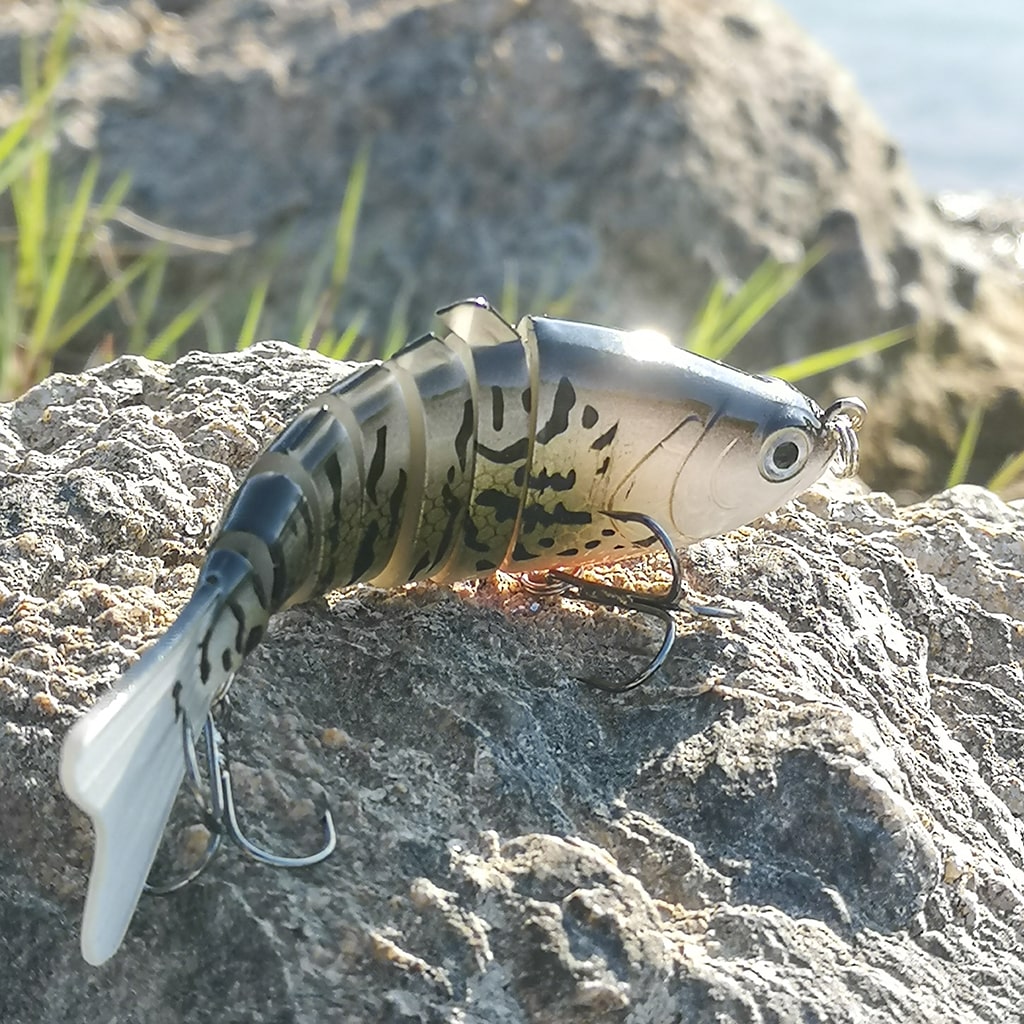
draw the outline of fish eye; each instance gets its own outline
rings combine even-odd
[[[806,434],[798,428],[788,427],[775,432],[766,439],[761,448],[758,470],[764,478],[771,482],[783,482],[791,479],[803,469],[810,452],[810,445]]]

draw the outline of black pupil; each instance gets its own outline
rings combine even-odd
[[[786,441],[777,446],[773,453],[773,462],[776,468],[783,470],[790,468],[796,463],[799,455],[799,451],[797,445],[791,441]]]

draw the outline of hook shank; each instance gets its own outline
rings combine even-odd
[[[271,853],[254,844],[243,832],[238,820],[232,785],[226,738],[219,730],[212,711],[206,717],[203,728],[208,784],[204,793],[195,745],[196,740],[187,712],[182,710],[182,738],[186,768],[185,783],[201,810],[203,823],[211,833],[206,848],[197,865],[183,875],[165,882],[147,882],[143,890],[152,895],[167,895],[181,890],[204,872],[221,848],[225,836],[255,861],[279,868],[297,868],[311,866],[324,860],[334,851],[337,841],[337,833],[330,810],[325,809],[322,819],[324,841],[320,849],[307,856],[283,856]],[[230,706],[226,698],[217,706],[226,720]]]
[[[625,693],[641,685],[664,665],[678,637],[677,624],[673,612],[683,612],[696,616],[718,618],[741,618],[741,612],[715,606],[691,604],[680,599],[683,582],[679,556],[668,534],[658,522],[646,514],[626,511],[605,511],[605,515],[615,520],[641,523],[653,533],[668,558],[671,578],[668,588],[662,593],[641,592],[600,583],[557,569],[530,575],[523,580],[528,591],[541,595],[560,594],[565,597],[600,606],[638,612],[659,620],[664,625],[664,636],[658,651],[644,669],[623,683],[613,683],[591,677],[580,680],[588,685],[606,692]]]

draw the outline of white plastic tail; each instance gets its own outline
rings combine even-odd
[[[97,838],[87,893],[81,939],[82,955],[95,966],[110,958],[120,945],[140,897],[184,773],[182,722],[175,706],[185,709],[194,730],[200,729],[223,679],[210,679],[204,686],[199,679],[199,645],[221,605],[215,588],[204,588],[204,593],[194,595],[172,627],[70,731],[64,742],[60,771],[61,782],[70,799],[91,818]]]

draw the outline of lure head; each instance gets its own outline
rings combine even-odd
[[[854,398],[841,399],[825,410],[788,383],[778,379],[746,376],[736,387],[723,387],[722,401],[707,419],[675,482],[672,497],[672,520],[687,542],[727,532],[776,509],[814,484],[834,461],[838,475],[851,476],[857,472],[859,457],[857,434],[866,413],[863,403]]]

